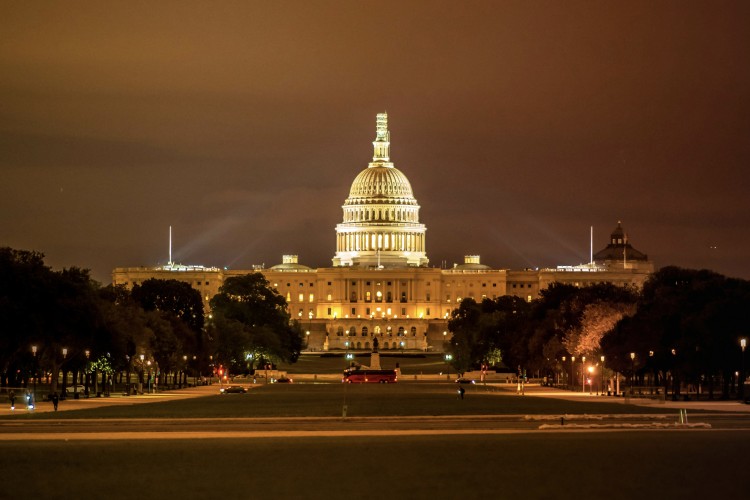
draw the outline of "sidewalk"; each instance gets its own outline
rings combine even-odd
[[[184,399],[214,395],[219,393],[219,384],[191,387],[181,389],[167,390],[156,393],[126,396],[120,392],[107,397],[93,397],[76,399],[70,398],[60,401],[58,405],[58,411],[64,411],[86,409],[118,405],[131,405],[167,401],[167,400]],[[25,398],[16,396],[15,414],[32,412],[37,413],[55,412],[51,401],[37,401],[34,410],[27,410]],[[5,415],[11,412],[9,402],[4,401],[0,409],[0,415]]]
[[[724,412],[750,413],[750,404],[745,404],[736,400],[692,401],[676,401],[634,397],[618,397],[593,394],[586,392],[574,392],[553,388],[527,385],[524,392],[526,396],[555,398],[573,401],[588,399],[600,402],[628,404],[646,407],[655,408],[682,409],[705,410]],[[508,389],[503,384],[501,388]]]

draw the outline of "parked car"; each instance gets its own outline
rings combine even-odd
[[[275,383],[293,383],[293,379],[283,376],[278,379],[275,380]]]
[[[229,386],[223,387],[220,389],[220,393],[223,394],[238,393],[243,394],[247,392],[247,390],[242,386],[233,385]]]
[[[457,379],[456,378],[455,383],[462,384],[475,384],[475,380],[461,377]]]

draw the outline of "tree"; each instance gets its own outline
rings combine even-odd
[[[8,385],[10,376],[14,385],[21,383],[16,378],[16,373],[21,372],[24,379],[34,366],[31,350],[32,344],[40,347],[44,336],[47,322],[46,312],[52,307],[53,298],[47,285],[53,278],[53,272],[44,263],[44,255],[40,253],[20,250],[5,247],[0,250],[0,385]]]
[[[204,315],[203,300],[200,293],[189,284],[178,280],[161,280],[152,278],[144,281],[141,285],[135,285],[131,292],[133,299],[147,312],[156,310],[162,313],[163,317],[170,316],[180,321],[186,325],[188,329],[178,326],[172,319],[167,318],[172,325],[172,333],[177,336],[175,340],[180,347],[184,357],[186,355],[191,359],[195,356],[205,368],[207,355],[204,344]],[[163,356],[162,361],[167,360]],[[170,366],[174,365],[170,362]]]
[[[462,300],[458,309],[452,311],[448,326],[453,335],[448,347],[452,355],[452,364],[460,372],[489,363],[499,355],[507,362],[514,363],[522,357],[515,349],[516,342],[527,318],[528,304],[520,298],[512,296],[503,296],[493,300],[485,298],[480,304],[470,298]]]
[[[620,371],[628,372],[632,363],[637,373],[652,372],[667,386],[668,377],[672,379],[674,394],[679,394],[681,383],[705,384],[712,396],[715,380],[722,383],[722,397],[728,397],[731,383],[741,364],[739,340],[746,332],[746,306],[750,298],[750,281],[730,279],[710,271],[683,269],[671,266],[660,269],[648,279],[639,298],[635,315],[620,321],[615,328],[602,339],[602,345],[610,366]],[[631,361],[630,352],[635,353],[635,359]]]
[[[204,326],[204,310],[201,294],[187,283],[176,280],[163,280],[151,278],[138,285],[134,286],[131,293],[134,300],[142,306],[145,311],[157,310],[170,313],[185,322],[191,330],[197,334],[201,332]]]
[[[217,294],[211,300],[213,319],[210,331],[215,343],[214,349],[219,361],[237,366],[242,365],[246,359],[250,359],[250,369],[255,361],[277,361],[294,362],[298,359],[302,346],[302,333],[298,323],[290,321],[285,298],[272,288],[261,273],[255,273],[227,278]]]

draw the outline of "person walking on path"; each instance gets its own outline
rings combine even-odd
[[[459,387],[458,392],[459,397],[462,401],[464,398],[465,389],[463,387]]]
[[[53,392],[51,396],[51,399],[54,407],[54,411],[57,411],[58,409],[59,397],[57,393],[58,392]]]
[[[11,389],[8,394],[8,397],[10,402],[10,406],[11,410],[14,410],[15,408],[15,394],[13,390]]]

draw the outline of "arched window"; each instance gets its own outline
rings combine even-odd
[[[355,336],[356,334],[356,329],[353,325],[349,330],[349,336]]]
[[[399,327],[399,328],[397,336],[399,337],[403,337],[405,332],[403,327]]]
[[[365,327],[363,327],[361,331],[361,335],[364,337],[368,336],[368,329],[365,325]]]
[[[344,336],[344,330],[342,326],[339,326],[337,330],[337,336],[341,337]]]
[[[416,327],[412,327],[411,330],[412,336],[415,337],[417,332],[417,328]]]

